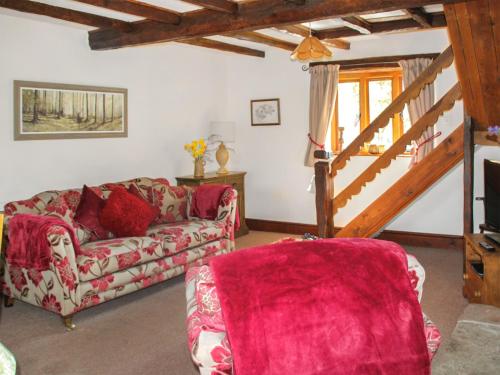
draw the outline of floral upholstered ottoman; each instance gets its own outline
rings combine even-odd
[[[226,334],[226,330],[219,300],[210,266],[207,265],[193,268],[188,271],[186,277],[187,316],[188,346],[193,360],[199,368],[201,375],[232,374],[232,357],[230,344]],[[408,255],[408,270],[412,286],[420,302],[422,295],[423,285],[425,278],[425,272],[423,268],[414,256]],[[424,326],[429,355],[431,360],[441,343],[441,335],[435,324],[423,314]]]

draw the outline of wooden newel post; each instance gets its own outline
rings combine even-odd
[[[320,238],[330,238],[334,237],[333,212],[333,179],[330,174],[330,165],[329,161],[319,161],[315,163],[315,175],[316,197],[316,208],[318,231]],[[330,153],[323,151],[315,151],[315,158],[320,159],[329,159]]]
[[[464,235],[468,233],[474,233],[473,213],[474,179],[474,120],[466,111],[464,114],[464,206],[463,213]],[[463,273],[466,274],[466,257],[465,244],[464,242],[463,257]]]

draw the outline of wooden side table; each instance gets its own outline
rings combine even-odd
[[[464,235],[465,241],[465,271],[464,278],[465,282],[463,291],[466,298],[472,303],[478,303],[494,305],[500,308],[500,246],[486,239],[484,234],[468,234]],[[495,247],[495,251],[491,252],[487,251],[478,244],[484,241]]]
[[[204,184],[227,184],[232,186],[238,193],[238,202],[237,202],[239,210],[240,228],[235,234],[235,238],[249,233],[249,230],[245,221],[245,203],[244,178],[247,172],[230,172],[225,175],[219,175],[214,172],[211,173],[206,173],[204,177],[199,178],[192,175],[176,177],[177,185],[198,186]]]

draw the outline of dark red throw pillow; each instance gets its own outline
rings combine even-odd
[[[101,211],[105,204],[105,200],[90,188],[88,186],[84,185],[79,203],[75,213],[74,220],[83,227],[93,233],[93,239],[109,239],[109,232],[100,224],[99,217]]]
[[[107,200],[105,205],[101,212],[99,219],[102,226],[118,237],[127,237],[144,236],[147,229],[155,217],[155,213],[147,202],[140,198],[130,193],[124,188],[116,188],[111,194]]]
[[[131,184],[128,189],[128,192],[143,200],[148,204],[155,214],[154,220],[155,219],[159,216],[161,211],[158,207],[153,205],[144,195],[135,184]]]

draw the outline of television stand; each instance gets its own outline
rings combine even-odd
[[[480,233],[484,233],[484,231],[498,233],[500,233],[500,229],[496,228],[494,228],[486,224],[481,224],[479,225],[480,231]]]
[[[481,247],[479,243],[485,240],[485,234],[471,234],[467,233],[464,237],[465,241],[465,262],[466,264],[464,276],[464,296],[472,303],[488,304],[500,307],[500,245],[492,244],[496,251],[490,252]]]

